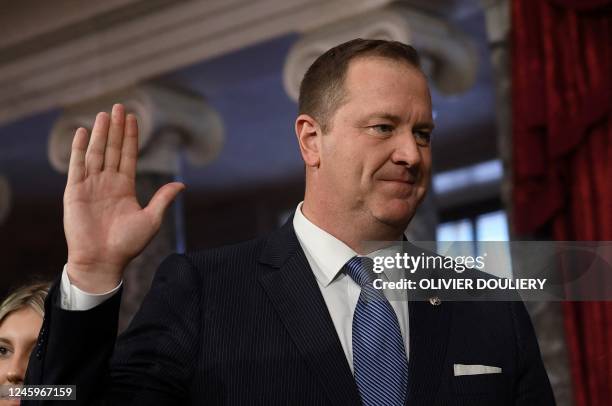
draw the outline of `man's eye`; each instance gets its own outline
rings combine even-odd
[[[419,145],[429,145],[431,140],[431,133],[427,131],[415,131],[414,133],[416,140]]]
[[[376,125],[369,127],[373,129],[378,133],[383,134],[387,134],[391,133],[394,129],[395,128],[391,125],[387,124],[380,124]]]
[[[6,347],[2,346],[0,346],[0,358],[3,358],[7,356],[9,352],[9,351]]]

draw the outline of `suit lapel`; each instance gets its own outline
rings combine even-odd
[[[426,301],[409,302],[410,355],[409,360],[409,374],[408,405],[416,396],[421,402],[424,398],[434,397],[437,392],[445,363],[446,351],[448,343],[452,303],[448,302],[435,306]]]
[[[318,377],[330,400],[339,404],[360,404],[358,389],[342,348],[327,308],[311,269],[294,232],[291,217],[282,229],[271,236],[260,260],[264,265],[273,267],[272,271],[264,272],[260,278],[260,282],[278,313],[291,337],[307,363]],[[451,321],[452,302],[443,302],[436,307],[426,300],[418,300],[409,302],[409,330],[410,338],[408,405],[428,399],[434,401],[442,377]]]
[[[261,262],[274,268],[260,277],[260,282],[294,342],[307,363],[319,379],[323,388],[332,402],[339,404],[359,404],[360,400],[357,387],[344,353],[331,318],[312,271],[295,235],[291,218],[284,227],[271,237],[262,255]]]
[[[434,403],[444,369],[452,315],[453,302],[444,300],[436,305],[432,304],[428,299],[442,296],[442,292],[432,290],[428,292],[422,291],[412,297],[408,304],[409,310],[410,351],[409,364],[409,383],[407,404],[416,403]],[[423,250],[404,240],[404,250],[414,256],[420,255]],[[435,279],[440,277],[439,271],[435,269],[430,270],[420,269],[421,277]],[[430,255],[438,255],[433,252],[425,251]]]

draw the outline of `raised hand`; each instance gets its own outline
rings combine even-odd
[[[167,184],[157,191],[147,206],[142,208],[136,199],[135,186],[136,165],[138,152],[138,130],[136,118],[129,113],[126,117],[123,105],[117,104],[112,109],[111,116],[104,112],[97,114],[90,140],[86,129],[80,128],[76,131],[72,145],[67,184],[64,195],[64,228],[68,246],[68,257],[67,272],[72,284],[89,293],[100,293],[108,291],[117,286],[129,261],[139,254],[159,230],[164,212],[185,185],[176,182]]]

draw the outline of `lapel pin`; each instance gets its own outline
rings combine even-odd
[[[429,298],[429,303],[434,306],[437,306],[441,304],[441,300],[438,296],[434,296]]]

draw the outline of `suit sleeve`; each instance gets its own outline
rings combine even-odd
[[[511,309],[515,330],[519,356],[518,363],[518,375],[516,385],[516,392],[515,405],[520,406],[540,405],[547,406],[556,404],[552,390],[541,356],[536,335],[529,315],[523,302],[521,301],[511,302]]]
[[[45,306],[45,317],[37,345],[32,353],[26,377],[26,384],[39,384],[77,385],[75,405],[168,405],[181,404],[187,398],[200,340],[200,309],[201,283],[198,273],[187,257],[175,254],[167,258],[158,269],[150,290],[126,332],[116,339],[118,316],[121,295],[115,295],[100,305],[86,311],[69,311],[61,309],[59,302],[59,280],[51,290]],[[37,405],[34,401],[23,401],[22,405]],[[46,400],[45,405],[54,404]]]

